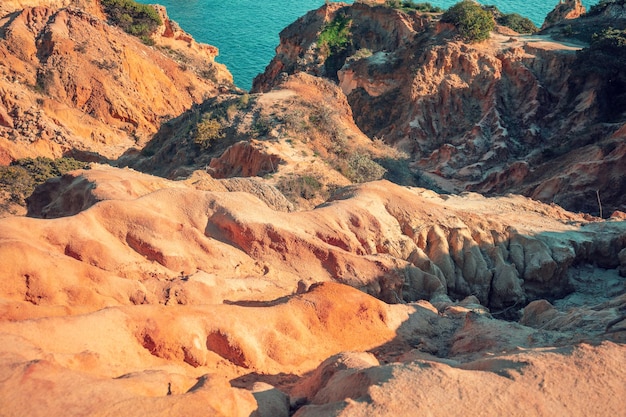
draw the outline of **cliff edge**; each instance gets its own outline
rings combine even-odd
[[[260,92],[269,90],[282,75],[303,72],[335,80],[347,97],[359,128],[371,138],[378,138],[409,155],[414,169],[428,176],[445,191],[472,190],[491,195],[513,192],[560,205],[571,210],[598,214],[597,193],[605,206],[604,216],[615,210],[626,210],[624,174],[624,124],[626,120],[622,96],[623,81],[618,70],[610,76],[599,70],[590,69],[597,60],[586,53],[599,47],[589,32],[592,28],[599,33],[609,26],[618,27],[624,16],[612,12],[610,20],[600,20],[587,15],[566,21],[571,34],[556,42],[554,32],[523,36],[498,25],[488,40],[476,44],[460,41],[454,26],[439,22],[441,14],[416,11],[358,2],[350,6],[334,3],[309,13],[283,31],[276,55],[263,74],[256,78],[253,89]],[[321,33],[339,23],[345,22],[345,44],[330,53],[320,46]]]

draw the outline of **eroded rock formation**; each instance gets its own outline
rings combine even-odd
[[[434,378],[469,394],[478,377],[483,396],[514,385],[516,391],[498,399],[498,407],[514,407],[519,398],[531,394],[538,407],[576,405],[581,393],[598,396],[603,411],[612,412],[621,406],[618,389],[623,381],[620,311],[624,308],[625,281],[619,276],[626,240],[625,222],[594,219],[517,196],[488,199],[475,194],[441,196],[423,189],[410,189],[382,181],[346,188],[315,210],[288,213],[274,210],[249,193],[227,191],[228,185],[197,174],[184,183],[168,181],[130,170],[93,165],[90,170],[73,172],[39,190],[39,201],[50,201],[46,213],[72,216],[50,219],[0,218],[0,257],[4,276],[0,288],[0,331],[3,374],[0,393],[6,412],[36,415],[45,411],[29,399],[43,394],[40,381],[47,381],[45,414],[56,413],[68,408],[110,416],[127,403],[131,416],[210,409],[216,415],[249,415],[254,411],[276,415],[323,415],[331,408],[353,416],[357,409],[407,407],[409,414],[435,406],[435,415],[462,407],[456,399],[444,407],[414,399],[413,385],[405,382]],[[544,386],[553,375],[567,373],[576,393],[567,384]],[[602,388],[582,375],[581,360],[589,373],[603,371]],[[492,315],[521,319],[521,324],[497,320]],[[590,410],[582,404],[577,410],[583,416]],[[420,381],[436,397],[435,387]],[[576,345],[583,340],[603,345]],[[533,351],[546,345],[563,347]]]
[[[67,154],[84,152],[100,154],[103,158],[116,158],[132,147],[143,145],[164,121],[180,114],[192,105],[217,94],[220,83],[232,85],[232,77],[223,66],[214,62],[217,49],[194,42],[180,30],[171,31],[172,24],[162,10],[162,16],[167,25],[154,37],[160,49],[147,47],[138,39],[107,23],[106,17],[95,1],[85,8],[77,8],[81,3],[51,2],[44,5],[34,5],[0,16],[0,150],[3,164],[25,157],[46,156],[54,158]],[[198,73],[212,69],[212,79],[199,77]],[[185,59],[185,64],[177,62],[170,56],[170,50],[179,59]]]
[[[296,291],[299,282],[337,281],[357,287],[390,303],[447,296],[460,299],[473,294],[484,305],[499,309],[522,304],[537,298],[559,298],[571,291],[570,275],[579,265],[594,264],[604,268],[619,268],[618,252],[626,245],[626,233],[623,222],[595,223],[579,216],[520,197],[488,199],[476,195],[440,196],[420,189],[408,190],[387,182],[378,182],[344,190],[327,203],[309,212],[290,213],[276,212],[249,194],[195,191],[178,182],[169,182],[134,172],[94,166],[91,170],[41,189],[34,200],[48,204],[31,206],[31,212],[52,217],[75,214],[102,200],[106,201],[72,218],[58,219],[67,226],[45,231],[48,243],[37,243],[37,220],[21,219],[20,236],[8,237],[14,234],[12,227],[2,233],[11,244],[5,247],[7,258],[12,257],[16,240],[22,241],[24,257],[52,244],[62,257],[53,262],[79,263],[59,270],[85,268],[103,280],[138,277],[150,270],[156,277],[176,277],[215,270],[219,258],[226,256],[229,263],[220,266],[221,274],[240,275],[243,271],[255,275],[262,271],[269,274],[267,284],[283,294]],[[63,285],[56,273],[22,265],[13,278],[8,275],[4,279],[17,283],[27,274],[33,282],[40,279]],[[147,299],[160,300],[162,290],[148,291],[131,279],[128,288],[131,293],[114,296],[116,302],[126,304],[140,288]],[[185,222],[142,220],[150,212],[157,218],[177,218],[179,213],[185,213]],[[113,249],[132,248],[127,256],[102,257]],[[98,231],[98,245],[80,244]],[[43,291],[37,297],[54,300],[60,295]],[[143,237],[141,224],[149,224],[150,237]],[[90,230],[68,237],[67,230]],[[524,211],[524,222],[511,220]],[[118,216],[129,220],[131,224],[115,221]],[[98,290],[91,296],[105,302],[101,297]],[[445,220],[433,214],[446,212]],[[119,213],[109,220],[107,213]]]
[[[97,3],[64,1],[11,0],[0,3],[0,45],[2,80],[14,77],[0,109],[1,132],[19,135],[25,120],[10,95],[18,91],[40,125],[63,126],[61,143],[36,134],[28,152],[54,156],[69,149],[123,156],[116,163],[145,171],[95,164],[44,183],[28,200],[29,217],[0,218],[0,415],[117,415],[314,416],[506,414],[511,415],[619,415],[623,410],[626,348],[626,214],[615,211],[609,221],[512,194],[491,198],[468,192],[452,195],[375,180],[384,174],[414,185],[424,180],[439,189],[476,189],[493,194],[519,189],[536,198],[568,205],[592,188],[592,204],[603,203],[607,214],[623,201],[624,131],[619,118],[598,124],[607,87],[599,77],[588,77],[583,85],[572,83],[571,68],[578,46],[556,44],[546,38],[493,37],[489,43],[469,46],[449,39],[453,28],[436,24],[436,18],[360,3],[351,7],[333,3],[310,13],[284,32],[277,58],[257,81],[268,92],[249,95],[225,85],[196,79],[217,52],[194,42],[160,11],[163,23],[154,40],[165,49],[148,49],[106,23]],[[354,38],[354,50],[324,61],[311,40],[336,13],[346,13],[369,37]],[[160,129],[143,150],[129,149],[123,133],[146,131]],[[21,153],[20,139],[0,148],[0,161],[7,163]],[[401,162],[409,156],[398,149],[412,152],[414,165],[426,170],[418,179]],[[94,79],[72,78],[69,63],[83,66]],[[117,135],[103,145],[89,137],[92,131]],[[166,100],[161,109],[145,108],[146,98]],[[155,89],[149,72],[156,68],[163,85]],[[110,49],[124,56],[101,62]],[[176,112],[170,122],[159,124],[166,112]],[[41,79],[41,91],[26,86]],[[555,145],[558,134],[569,141]]]
[[[611,95],[620,92],[607,87],[607,79],[592,72],[583,76],[577,71],[582,65],[576,52],[585,46],[578,41],[556,42],[548,35],[514,36],[503,30],[493,32],[490,40],[477,44],[467,44],[455,41],[453,27],[439,23],[436,16],[358,3],[351,6],[332,4],[308,14],[283,31],[277,53],[265,72],[255,80],[254,90],[269,91],[283,73],[304,72],[337,80],[349,101],[357,124],[368,136],[380,138],[410,155],[415,168],[433,174],[439,186],[448,191],[473,190],[489,194],[520,193],[573,210],[597,214],[596,190],[602,195],[607,208],[606,215],[625,208],[623,167],[626,163],[623,151],[623,108],[607,107]],[[351,21],[351,43],[339,52],[327,56],[316,43],[323,26],[340,15]],[[612,17],[611,25],[619,24],[619,17]],[[581,21],[580,32],[587,26]]]

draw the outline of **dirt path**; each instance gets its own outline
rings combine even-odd
[[[566,42],[562,41],[556,40],[549,35],[519,35],[513,36],[497,34],[492,34],[492,39],[500,43],[505,47],[519,47],[530,44],[536,47],[547,50],[552,50],[575,51],[580,50],[588,46],[588,44],[581,42],[577,42],[574,40],[570,40]]]

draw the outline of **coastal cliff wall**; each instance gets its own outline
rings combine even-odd
[[[574,210],[597,213],[596,190],[603,196],[608,212],[626,209],[626,181],[619,171],[626,161],[621,144],[624,138],[621,128],[626,120],[624,109],[607,109],[607,95],[616,94],[601,75],[580,74],[580,50],[588,45],[577,40],[556,41],[549,35],[522,36],[499,26],[486,42],[470,44],[456,40],[453,26],[439,23],[437,15],[403,11],[387,7],[360,3],[349,6],[332,5],[310,13],[283,31],[277,54],[264,73],[255,79],[254,90],[265,91],[274,86],[281,72],[294,73],[302,71],[336,80],[347,96],[358,127],[371,138],[383,138],[385,142],[411,155],[414,167],[431,175],[447,191],[474,190],[489,194],[512,192],[521,193]],[[322,29],[340,15],[350,22],[350,43],[339,53],[329,56],[316,44]],[[583,160],[593,168],[591,173],[581,164]],[[558,159],[559,170],[552,169]]]
[[[165,120],[176,116],[197,103],[217,94],[220,85],[232,85],[232,77],[222,65],[213,62],[218,49],[196,43],[178,27],[176,32],[162,9],[163,30],[154,35],[155,48],[148,47],[138,39],[109,24],[98,2],[88,2],[88,9],[52,2],[48,5],[28,7],[0,18],[0,144],[0,163],[7,164],[18,158],[41,156],[57,158],[63,155],[86,153],[114,160],[132,147],[141,147]]]
[[[2,415],[183,416],[265,417],[467,415],[610,416],[623,415],[626,347],[626,213],[615,212],[608,220],[516,195],[486,197],[472,192],[438,193],[419,185],[440,189],[481,188],[492,194],[518,189],[547,201],[571,191],[564,206],[592,191],[608,210],[622,200],[626,127],[622,127],[621,62],[613,78],[575,72],[579,46],[543,37],[521,37],[501,27],[489,42],[468,45],[456,39],[453,27],[437,23],[438,14],[407,13],[392,8],[330,3],[284,31],[281,52],[255,84],[263,93],[247,93],[232,86],[230,74],[213,61],[217,49],[197,43],[157,8],[162,25],[141,43],[110,24],[102,10],[66,6],[66,2],[11,0],[0,3],[12,12],[0,17],[0,166],[17,157],[82,153],[83,159],[121,156],[110,165],[94,163],[50,179],[28,194],[26,216],[0,214],[0,400]],[[43,173],[24,167],[54,168],[45,162],[24,160],[0,170],[0,199]],[[317,34],[338,12],[356,37],[339,49],[316,45]],[[594,60],[604,69],[614,54]]]

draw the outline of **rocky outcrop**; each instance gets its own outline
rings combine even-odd
[[[279,85],[271,91],[263,94],[222,94],[205,102],[163,125],[160,130],[141,152],[129,152],[116,162],[120,165],[174,179],[187,178],[200,169],[216,178],[257,177],[280,189],[296,208],[309,209],[324,202],[333,191],[356,180],[361,181],[381,178],[386,171],[375,161],[403,158],[401,153],[379,141],[373,141],[361,132],[355,124],[352,112],[345,96],[335,84],[327,80],[304,73],[300,73],[283,78]],[[199,138],[199,127],[207,121],[217,124],[218,130],[210,137]],[[362,174],[350,165],[350,161],[358,159],[366,164]]]
[[[217,180],[205,173],[198,171],[185,182],[175,182],[125,169],[121,170],[104,165],[93,165],[87,170],[74,171],[50,180],[39,186],[27,200],[28,217],[55,218],[72,216],[89,208],[100,201],[111,200],[133,200],[161,189],[170,188],[191,188],[204,191],[233,192],[245,192],[255,196],[276,211],[294,211],[294,206],[275,187],[253,178],[233,178]]]
[[[249,142],[239,142],[230,147],[218,158],[212,159],[208,169],[211,174],[217,178],[240,177],[262,176],[267,174],[276,172],[279,164],[284,163],[279,156],[266,154],[263,147],[255,146]]]
[[[582,16],[586,13],[586,9],[583,5],[581,0],[560,0],[554,9],[547,15],[541,29],[545,29],[553,25],[560,23],[564,21],[578,18]]]
[[[575,52],[585,45],[555,42],[550,36],[505,36],[495,32],[488,41],[470,45],[453,40],[451,28],[438,23],[435,16],[407,13],[391,8],[358,3],[351,6],[327,6],[309,14],[281,32],[281,44],[273,61],[255,83],[255,90],[266,91],[275,85],[281,72],[293,73],[303,71],[337,80],[347,97],[359,128],[372,138],[383,138],[385,142],[409,154],[415,169],[425,171],[441,179],[437,184],[447,191],[472,190],[488,194],[521,193],[550,203],[554,202],[571,210],[599,213],[592,197],[598,192],[603,198],[605,218],[615,210],[624,210],[624,183],[614,169],[623,162],[624,155],[620,147],[624,115],[612,116],[607,124],[607,88],[602,77],[581,77],[577,70],[581,65]],[[340,13],[351,20],[352,43],[340,54],[327,58],[316,44],[321,27]]]
[[[259,92],[267,92],[280,81],[282,73],[292,74],[302,72],[333,79],[337,79],[337,70],[341,68],[344,62],[358,51],[366,52],[393,51],[406,47],[414,37],[417,31],[423,30],[429,24],[429,18],[416,14],[408,15],[386,6],[372,6],[358,1],[352,6],[342,3],[330,3],[317,10],[308,13],[286,28],[280,34],[281,41],[276,50],[276,54],[264,72],[254,80],[252,91]],[[345,15],[356,24],[358,21],[358,29],[364,36],[352,36],[351,45],[339,56],[324,56],[317,42],[320,33],[324,26],[332,21],[338,14]],[[337,61],[335,65],[330,65],[333,60]]]
[[[343,417],[364,415],[373,416],[428,414],[434,416],[447,416],[457,414],[461,410],[470,414],[498,413],[502,410],[512,416],[523,416],[528,414],[528,410],[521,410],[515,401],[530,398],[526,404],[536,410],[552,409],[564,413],[580,416],[619,412],[619,400],[608,399],[600,404],[582,400],[577,387],[582,383],[582,392],[593,397],[594,393],[584,383],[591,375],[604,374],[603,370],[608,366],[606,390],[619,396],[621,373],[616,366],[622,353],[619,345],[607,344],[599,346],[583,345],[574,349],[566,348],[534,353],[507,354],[462,364],[440,361],[435,358],[422,359],[412,363],[399,364],[395,363],[364,368],[357,366],[338,372],[318,392],[314,399],[331,392],[332,397],[324,396],[324,403],[315,402],[298,410],[295,417],[312,417],[332,414]],[[567,382],[546,385],[550,379],[561,372],[568,374]],[[587,363],[588,369],[575,371],[579,359]],[[537,411],[536,415],[544,415],[544,411]],[[568,410],[575,403],[575,411]],[[459,395],[450,396],[452,390]],[[466,398],[473,399],[468,404]]]
[[[155,37],[158,47],[148,47],[136,38],[107,23],[104,15],[95,2],[88,2],[90,7],[83,9],[59,1],[25,8],[0,16],[0,149],[10,160],[38,156],[58,157],[77,151],[96,153],[105,158],[116,158],[132,147],[141,146],[158,128],[163,121],[181,113],[196,103],[217,94],[220,83],[232,83],[232,77],[221,65],[214,63],[215,48],[200,45],[182,35],[182,31],[163,30],[162,36]],[[204,72],[213,69],[211,77],[199,77],[199,65]],[[171,28],[172,24],[162,11],[167,27]],[[187,62],[176,62],[170,55]]]
[[[212,272],[223,255],[230,260],[219,268],[225,276],[257,275],[276,291],[295,291],[301,282],[335,281],[354,286],[389,303],[443,297],[458,299],[473,295],[484,305],[498,309],[524,305],[528,301],[540,298],[560,298],[572,291],[572,275],[582,264],[614,269],[620,267],[619,253],[626,245],[626,231],[622,222],[595,223],[573,214],[519,197],[488,199],[469,194],[457,197],[442,197],[421,189],[407,190],[387,182],[379,182],[345,189],[326,204],[308,212],[288,213],[275,211],[250,194],[238,192],[204,192],[196,179],[186,183],[166,181],[129,171],[95,166],[90,170],[73,173],[40,189],[37,195],[40,206],[31,205],[31,213],[51,217],[70,215],[91,207],[77,216],[60,219],[44,233],[29,219],[22,219],[17,237],[10,218],[5,223],[6,246],[0,246],[9,260],[13,255],[15,238],[20,241],[27,256],[48,256],[38,248],[50,248],[59,266],[55,271],[87,269],[100,280],[112,283],[121,278],[139,277],[149,270],[156,277],[171,277]],[[20,281],[26,273],[32,282],[53,280],[62,286],[64,281],[52,270],[40,271],[26,263],[6,278],[7,282]],[[131,279],[127,287],[132,293],[101,296],[101,290],[84,289],[93,299],[125,304],[134,298],[135,285]],[[257,187],[259,196],[286,210],[288,206]],[[147,300],[162,299],[161,290],[143,291]],[[54,302],[59,295],[42,290],[37,297]],[[124,255],[108,256],[114,248],[123,249]],[[232,183],[224,183],[224,189],[245,189]],[[84,232],[68,235],[68,230],[89,230],[90,239]],[[36,236],[47,236],[44,242],[37,242]],[[85,243],[97,237],[98,245]],[[434,214],[446,212],[445,220]],[[108,213],[117,213],[112,219]]]

